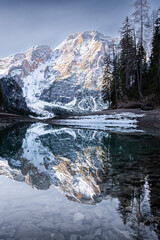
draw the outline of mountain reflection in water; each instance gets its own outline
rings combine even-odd
[[[0,133],[0,175],[4,175],[17,181],[25,182],[36,189],[45,190],[49,189],[52,184],[70,200],[91,205],[97,204],[109,197],[114,198],[118,200],[118,211],[122,219],[124,224],[129,223],[132,230],[138,232],[138,239],[143,239],[143,227],[139,225],[151,228],[156,234],[157,238],[160,238],[160,155],[160,139],[147,135],[124,135],[108,133],[104,131],[98,131],[59,127],[55,127],[45,124],[37,124],[29,125],[20,125],[19,127],[6,130]]]

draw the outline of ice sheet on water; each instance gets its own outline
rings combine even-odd
[[[137,118],[143,117],[145,115],[143,114],[136,114],[129,112],[125,112],[127,113],[116,113],[105,115],[107,114],[101,115],[79,116],[71,117],[67,119],[55,120],[56,124],[63,125],[77,126],[81,128],[95,129],[98,130],[105,130],[121,132],[143,132],[142,130],[138,130],[137,127]]]

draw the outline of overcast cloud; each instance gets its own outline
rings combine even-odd
[[[74,33],[90,30],[96,30],[108,36],[114,37],[118,37],[120,28],[124,18],[132,13],[134,0],[111,0],[113,1],[105,0],[0,0],[0,57],[5,57],[14,53],[24,51],[35,45],[44,44],[50,45],[52,49],[59,45],[66,37]],[[151,7],[157,9],[159,6],[159,0],[152,0]]]

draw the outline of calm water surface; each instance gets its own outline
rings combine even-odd
[[[160,239],[160,138],[145,134],[138,135],[109,133],[102,131],[61,127],[56,127],[39,123],[31,125],[20,125],[14,128],[0,132],[0,239],[9,240],[13,239],[20,240],[30,240],[35,239],[39,240],[62,239],[72,240],[85,239],[119,240],[136,239]]]

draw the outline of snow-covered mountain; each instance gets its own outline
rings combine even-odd
[[[33,111],[43,116],[50,117],[54,116],[54,114],[64,114],[69,111],[80,112],[98,110],[103,108],[103,102],[101,94],[101,84],[103,73],[104,59],[110,46],[112,45],[112,40],[110,37],[106,37],[102,34],[95,31],[87,31],[89,32],[80,33],[69,36],[68,38],[53,51],[49,46],[37,46],[30,49],[24,53],[19,53],[0,60],[0,77],[5,77],[14,78],[22,88],[24,97],[25,97],[28,107]]]

